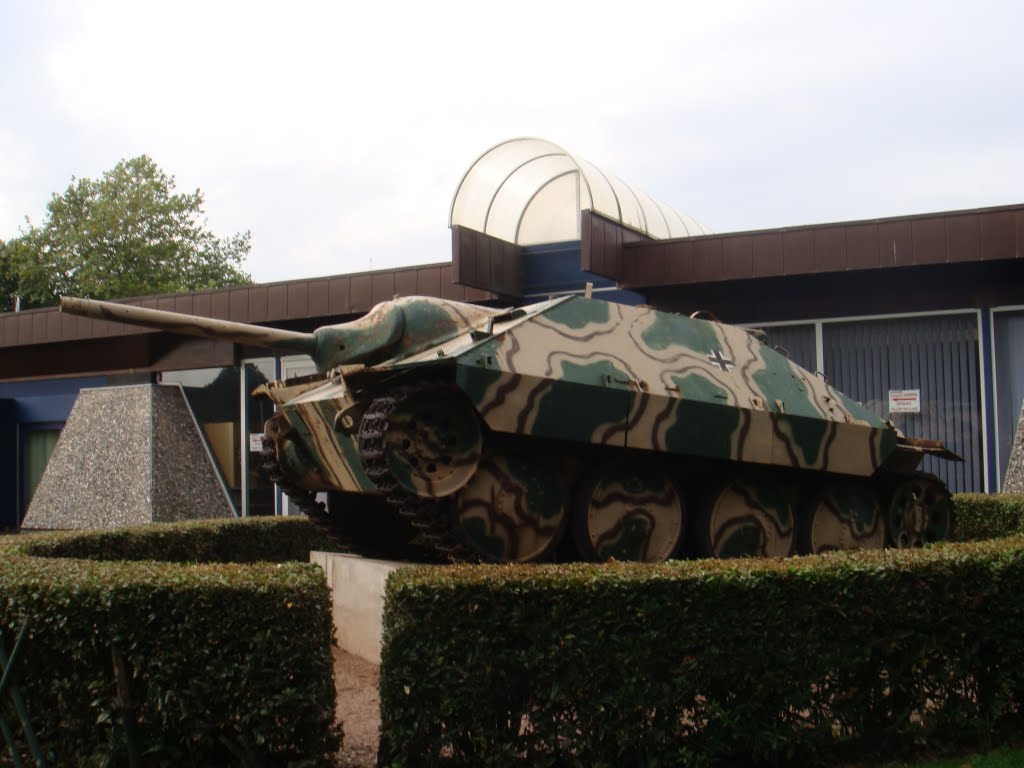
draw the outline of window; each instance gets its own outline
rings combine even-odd
[[[27,512],[29,504],[48,464],[61,433],[61,427],[57,425],[45,425],[37,426],[33,425],[28,427],[23,433],[23,457],[23,486],[25,490],[22,517]]]

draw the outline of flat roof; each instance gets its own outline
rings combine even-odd
[[[165,295],[118,299],[120,303],[253,324],[270,324],[315,318],[332,318],[365,313],[376,304],[399,295],[424,295],[469,302],[486,301],[495,298],[490,292],[453,283],[451,262],[412,267]],[[0,314],[0,348],[161,332],[145,328],[62,313],[56,306]]]

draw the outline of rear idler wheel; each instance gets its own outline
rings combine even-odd
[[[555,462],[543,454],[502,452],[483,456],[476,473],[454,496],[451,508],[452,522],[462,541],[484,560],[495,562],[526,562],[549,559],[563,537],[568,521],[566,491]]]
[[[817,554],[828,551],[860,548],[881,549],[886,543],[886,526],[881,504],[877,493],[868,483],[851,480],[839,480],[825,484],[815,493],[805,507],[801,522],[800,551],[806,554]]]
[[[659,461],[611,460],[597,468],[582,480],[575,493],[573,516],[573,537],[579,553],[587,559],[602,561],[612,559],[624,561],[662,562],[674,556],[684,535],[686,510],[682,492]]]
[[[793,500],[786,487],[769,475],[739,475],[714,484],[703,501],[697,523],[696,539],[697,547],[704,556],[721,558],[744,557],[786,557],[795,551],[796,531]]]
[[[944,483],[934,475],[920,474],[898,482],[893,490],[888,507],[889,538],[892,545],[898,548],[914,548],[950,538],[954,527],[954,519],[952,498]]]

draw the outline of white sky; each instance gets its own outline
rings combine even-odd
[[[478,155],[504,139],[527,135],[545,137],[721,232],[1024,202],[1024,4],[1017,2],[725,2],[556,2],[274,2],[202,0],[5,0],[0,7],[0,238],[15,237],[26,216],[40,224],[50,195],[65,191],[73,176],[97,178],[121,159],[146,153],[186,191],[201,188],[210,227],[220,236],[251,229],[254,248],[245,268],[260,282],[449,260],[448,208],[461,176]]]

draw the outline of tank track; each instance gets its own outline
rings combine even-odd
[[[281,467],[272,441],[264,436],[260,453],[259,468],[264,477],[278,486],[281,490],[311,522],[317,531],[331,539],[343,553],[353,551],[351,544],[341,532],[324,504],[316,499],[316,493],[299,487],[287,478]]]
[[[417,531],[416,544],[445,560],[452,562],[478,562],[482,560],[476,550],[466,544],[452,522],[449,505],[446,500],[430,499],[415,496],[402,489],[392,475],[387,462],[385,450],[385,437],[390,424],[390,416],[399,405],[413,393],[431,385],[397,388],[393,393],[375,398],[363,416],[359,432],[359,451],[366,473],[385,497],[388,504]]]

